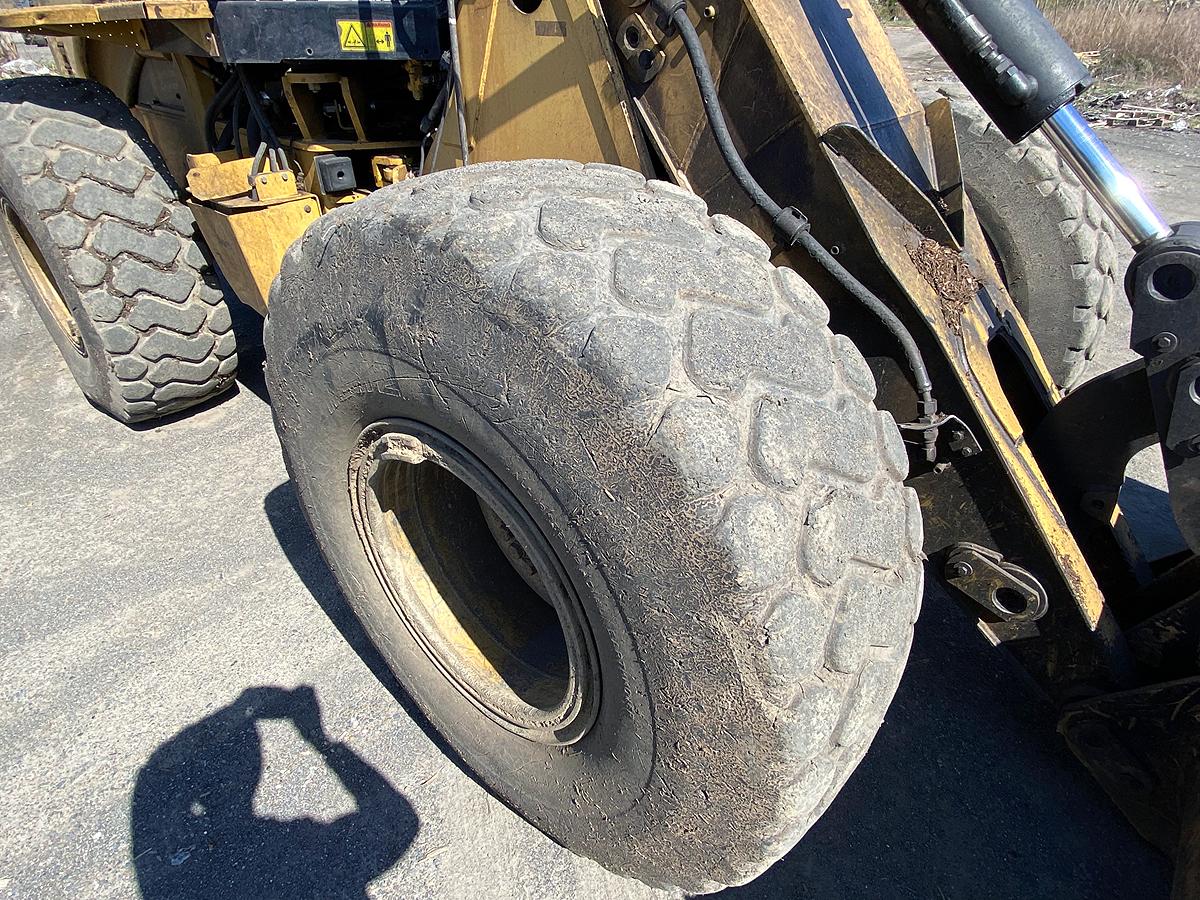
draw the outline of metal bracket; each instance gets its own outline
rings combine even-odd
[[[951,548],[945,561],[944,574],[947,581],[1001,621],[986,625],[996,639],[1002,641],[1039,635],[1034,623],[1048,612],[1048,595],[1038,579],[1026,570],[1008,561],[995,550],[963,541]]]
[[[1130,346],[1145,358],[1150,397],[1159,434],[1172,507],[1182,535],[1193,551],[1200,551],[1200,223],[1188,222],[1178,225],[1173,235],[1151,242],[1140,251],[1129,266],[1125,286],[1133,311]]]
[[[268,201],[296,195],[298,191],[296,183],[288,167],[281,148],[269,148],[264,141],[257,150],[248,178],[252,198],[256,201]],[[264,170],[264,164],[270,167]]]
[[[1171,895],[1179,900],[1198,896],[1200,873],[1187,863],[1200,855],[1200,797],[1195,788],[1200,770],[1200,678],[1190,677],[1081,701],[1066,710],[1058,726],[1069,746],[1143,836],[1166,853],[1177,857],[1176,891]]]
[[[1176,384],[1169,423],[1164,443],[1169,449],[1182,456],[1191,456],[1200,454],[1200,359],[1192,358],[1180,371]]]
[[[910,445],[919,446],[926,457],[927,462],[936,463],[939,457],[936,448],[936,444],[943,443],[952,455],[963,458],[973,457],[982,453],[982,448],[969,425],[957,415],[937,412],[929,416],[925,416],[913,422],[898,424],[901,431],[920,435],[921,441],[905,441]],[[926,450],[932,443],[935,448],[930,459]],[[940,472],[948,463],[942,462],[935,467]]]
[[[661,45],[662,32],[656,33],[640,13],[634,12],[623,20],[617,30],[615,42],[624,59],[624,69],[626,74],[632,81],[643,84],[650,83],[659,73],[665,64],[666,55]]]

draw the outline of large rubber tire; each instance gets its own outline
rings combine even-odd
[[[114,94],[93,81],[46,76],[0,82],[0,199],[21,229],[0,228],[0,239],[76,381],[93,404],[125,423],[155,418],[209,399],[233,385],[237,359],[229,307],[194,231],[194,217],[180,198],[160,155],[127,107]],[[68,330],[37,282],[39,268],[49,279],[69,314]],[[17,264],[17,239],[40,255],[41,266]]]
[[[266,333],[267,377],[285,459],[319,546],[383,657],[449,743],[499,797],[563,845],[621,874],[701,893],[752,879],[791,848],[828,804],[868,748],[901,677],[922,595],[921,518],[915,494],[903,485],[907,456],[891,416],[875,409],[873,376],[849,339],[829,333],[825,304],[795,272],[770,265],[768,248],[745,227],[726,217],[709,218],[703,200],[678,188],[611,166],[536,161],[472,166],[404,182],[320,219],[289,251],[271,297]],[[568,746],[549,746],[512,733],[478,711],[418,647],[368,561],[347,494],[347,467],[362,429],[395,416],[438,428],[484,462],[517,498],[559,556],[594,638],[599,670],[599,711],[590,731]]]
[[[1056,384],[1066,390],[1078,385],[1099,348],[1118,287],[1115,227],[1045,137],[1038,133],[1012,146],[975,102],[954,97],[952,101],[961,157],[965,189],[998,260],[1009,292],[1023,315]]]

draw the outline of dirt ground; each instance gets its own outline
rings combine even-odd
[[[664,896],[565,852],[494,800],[455,765],[367,643],[311,542],[281,461],[261,378],[260,326],[250,314],[237,323],[246,348],[238,392],[223,401],[159,427],[131,430],[96,412],[82,399],[4,259],[0,258],[0,611],[7,624],[0,634],[0,896],[18,898],[362,897],[629,898]],[[1054,716],[1003,653],[990,648],[958,605],[931,579],[905,680],[871,753],[809,836],[770,872],[730,896],[761,898],[1165,897],[1167,862],[1139,840],[1054,734]],[[1171,217],[1185,216],[1196,192],[1200,139],[1191,134],[1105,133]],[[1140,523],[1168,547],[1173,536],[1149,464]],[[1128,318],[1114,320],[1103,364],[1123,360]],[[896,38],[910,61],[921,50],[902,34]]]

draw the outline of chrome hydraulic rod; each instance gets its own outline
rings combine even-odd
[[[1157,239],[1171,236],[1172,230],[1150,203],[1138,185],[1108,149],[1072,104],[1067,104],[1052,115],[1043,126],[1043,131],[1060,155],[1064,158],[1134,247],[1139,249]]]

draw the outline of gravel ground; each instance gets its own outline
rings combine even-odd
[[[319,897],[638,898],[662,895],[561,850],[493,799],[453,763],[367,644],[314,549],[283,468],[253,348],[236,395],[155,429],[130,430],[96,412],[82,399],[4,259],[0,258],[0,350],[6,387],[0,394],[0,610],[9,625],[0,634],[0,758],[6,795],[0,817],[0,897]],[[991,649],[956,603],[932,579],[905,680],[872,751],[829,811],[800,846],[755,883],[728,893],[747,897],[1165,897],[1167,862],[1139,840],[1054,734],[1054,717],[1002,652]],[[1132,133],[1113,141],[1167,212],[1181,218],[1193,191],[1200,143],[1191,135]],[[1139,520],[1168,548],[1173,539],[1150,460]],[[1110,329],[1105,365],[1122,360],[1127,317]],[[251,349],[260,335],[249,313],[238,327]]]

